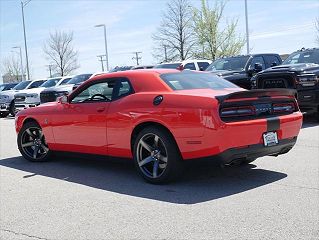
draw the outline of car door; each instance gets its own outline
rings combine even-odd
[[[59,104],[53,122],[53,127],[52,127],[56,145],[59,150],[93,154],[107,155],[107,142],[106,138],[107,126],[107,114],[110,103],[113,97],[113,90],[117,79],[105,79],[90,83],[69,99],[67,103],[63,103]]]

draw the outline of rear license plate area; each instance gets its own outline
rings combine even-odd
[[[266,147],[273,146],[278,144],[278,139],[277,132],[267,132],[263,134],[263,139],[265,148]]]

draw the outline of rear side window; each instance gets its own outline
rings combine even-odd
[[[196,70],[195,64],[193,63],[187,63],[186,65],[185,63],[184,69],[192,70]]]
[[[271,55],[268,55],[264,56],[264,57],[266,61],[266,64],[267,68],[270,67],[276,66],[281,64],[281,58],[280,60],[277,56]]]
[[[202,89],[211,89],[218,90],[228,88],[237,88],[239,87],[235,85],[228,81],[216,76],[216,75],[209,73],[189,72],[185,71],[187,72],[175,73],[169,73],[160,75],[161,79],[173,90],[179,90]]]
[[[196,63],[198,64],[200,70],[206,70],[206,69],[209,65],[209,63],[207,62],[200,62]]]

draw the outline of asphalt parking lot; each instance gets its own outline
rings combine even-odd
[[[306,119],[295,147],[287,154],[277,157],[263,157],[247,166],[220,169],[214,164],[192,164],[188,166],[181,180],[172,184],[159,186],[147,184],[136,174],[133,164],[129,162],[104,161],[93,159],[79,159],[59,156],[51,162],[43,163],[30,163],[23,159],[18,152],[13,118],[0,119],[0,237],[5,240],[14,239],[77,239],[239,239],[319,239],[319,124],[310,118]]]

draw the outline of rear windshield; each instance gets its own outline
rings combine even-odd
[[[22,90],[26,88],[30,83],[32,81],[23,81],[21,82],[12,89],[16,90]]]
[[[160,76],[163,81],[173,90],[178,90],[201,89],[212,89],[216,90],[228,88],[237,88],[239,87],[215,75],[210,73],[206,73],[190,72],[186,71],[188,72],[175,73],[171,73],[161,74]]]
[[[176,69],[182,64],[180,63],[169,63],[171,64],[165,63],[167,64],[160,64],[155,66],[154,68],[169,69]]]
[[[91,77],[92,74],[80,74],[82,75],[78,75],[72,78],[68,83],[69,84],[77,84],[83,82]]]

